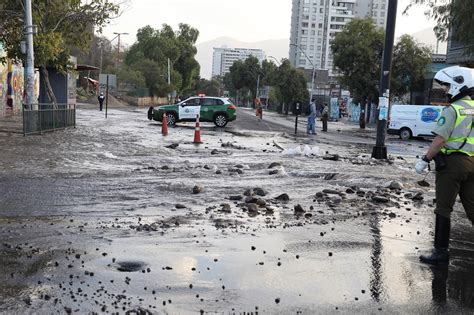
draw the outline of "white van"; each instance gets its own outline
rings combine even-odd
[[[432,131],[436,125],[439,118],[444,107],[445,106],[423,105],[392,105],[391,107],[388,130],[388,134],[399,135],[401,139],[406,140],[410,139],[412,137],[433,137]]]

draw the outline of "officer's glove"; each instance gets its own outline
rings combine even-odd
[[[430,160],[427,159],[426,156],[421,157],[423,158],[417,160],[415,167],[415,169],[418,174],[422,174],[425,169],[429,167]]]

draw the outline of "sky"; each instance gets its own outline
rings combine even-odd
[[[197,44],[220,37],[229,37],[246,42],[254,42],[264,40],[289,38],[292,0],[128,0],[121,16],[113,20],[104,30],[103,35],[110,39],[115,37],[114,32],[126,32],[130,34],[121,36],[123,43],[130,45],[136,40],[136,33],[139,28],[149,25],[156,29],[160,29],[162,24],[169,24],[176,30],[179,23],[186,23],[198,29],[200,33]],[[425,8],[421,7],[411,9],[408,16],[403,16],[402,12],[411,0],[399,0],[396,27],[396,37],[405,34],[411,34],[434,25],[434,21],[428,21],[423,14]]]

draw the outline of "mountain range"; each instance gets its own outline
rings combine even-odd
[[[220,37],[215,39],[197,44],[197,52],[196,59],[199,63],[201,67],[200,74],[202,78],[210,79],[212,72],[212,68],[213,48],[219,48],[223,47],[234,48],[252,48],[265,50],[264,51],[266,55],[274,57],[278,60],[284,58],[288,58],[289,48],[289,38],[281,39],[267,40],[255,42],[245,42],[229,37]],[[419,42],[429,46],[433,52],[436,52],[437,41],[432,28],[426,28],[411,35]],[[438,49],[438,53],[446,53],[446,43],[440,43]]]

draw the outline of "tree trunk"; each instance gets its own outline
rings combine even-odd
[[[47,94],[49,101],[53,104],[53,108],[57,109],[57,100],[54,93],[49,80],[49,73],[46,67],[45,66],[41,66],[40,69],[42,75],[43,81],[45,85]]]
[[[359,124],[361,129],[365,129],[366,125],[365,116],[365,110],[366,100],[364,99],[360,104],[360,111]]]

